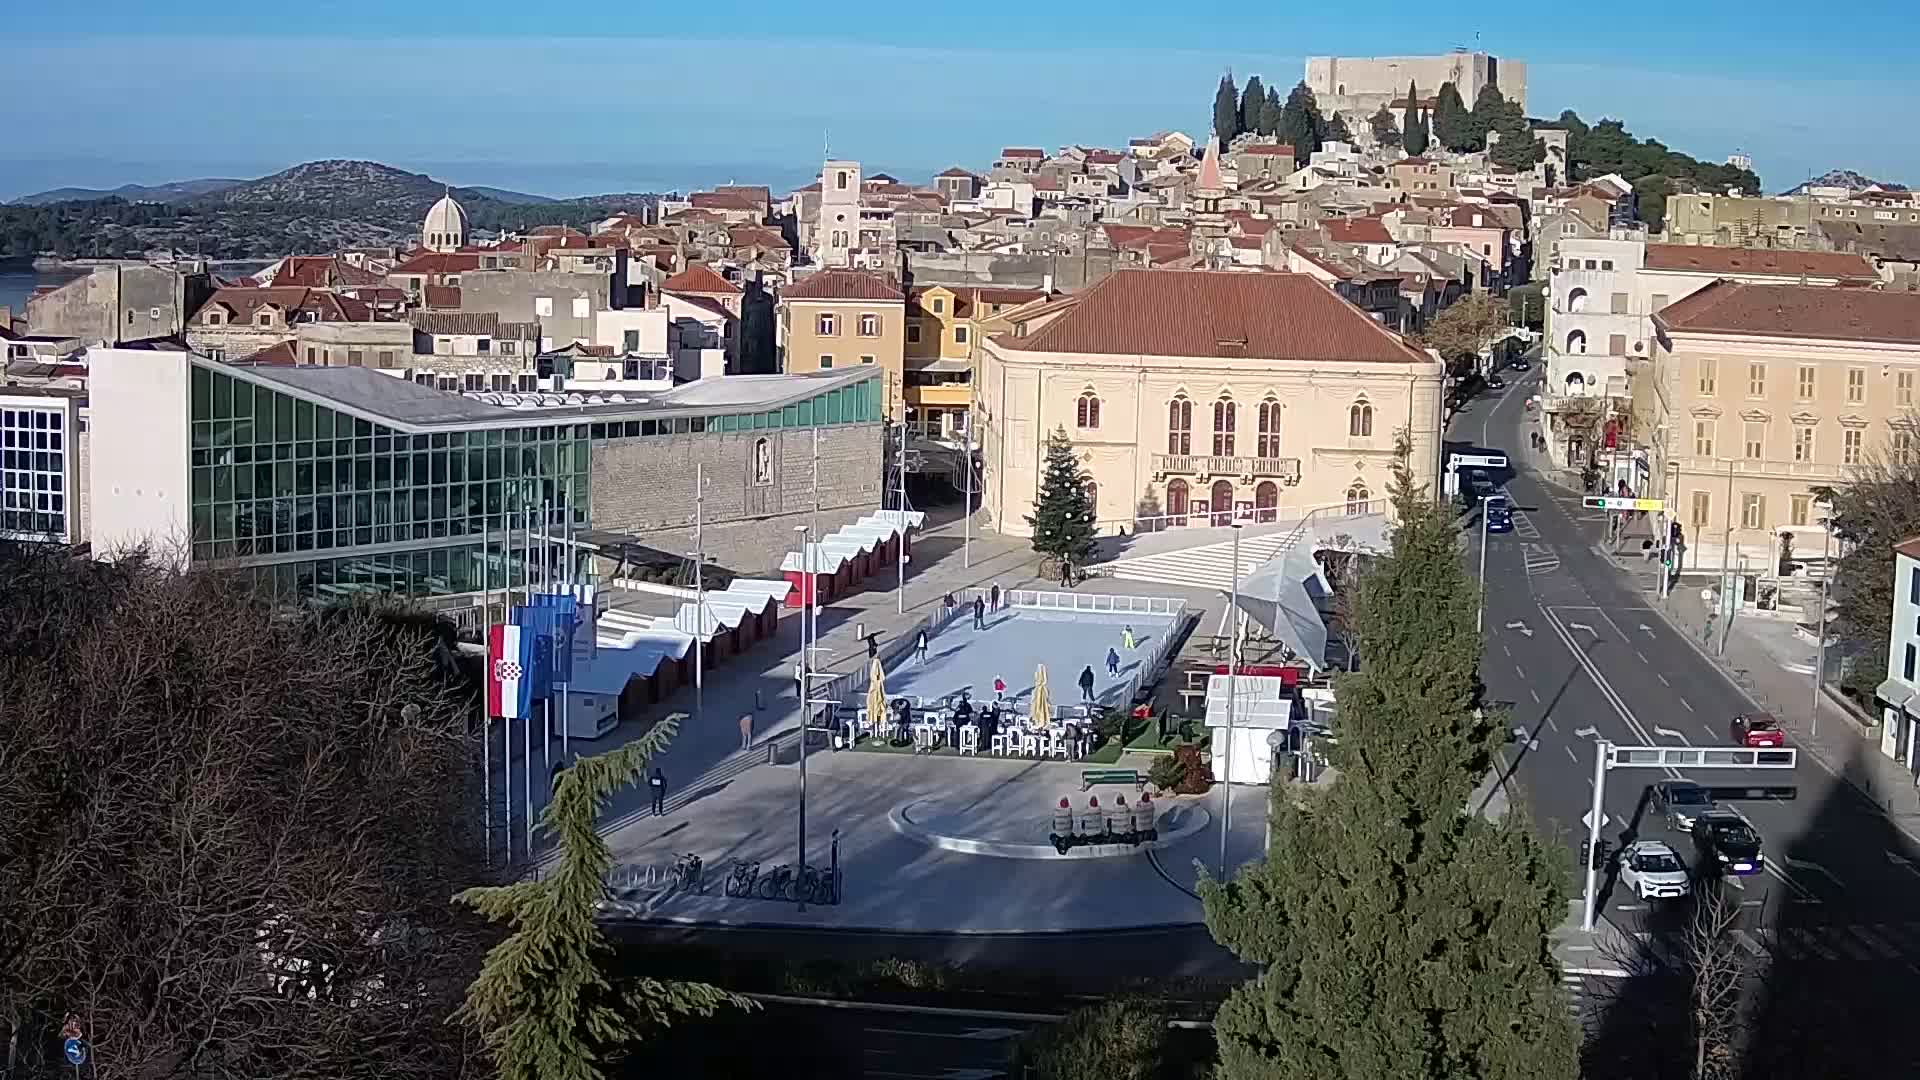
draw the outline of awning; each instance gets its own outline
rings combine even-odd
[[[1876,687],[1875,697],[1895,707],[1904,708],[1916,697],[1916,690],[1901,680],[1889,677]]]

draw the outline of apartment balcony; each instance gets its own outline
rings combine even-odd
[[[1297,485],[1301,477],[1301,462],[1299,458],[1277,457],[1202,455],[1187,454],[1175,455],[1155,453],[1150,457],[1155,482],[1162,482],[1171,476],[1191,476],[1201,480],[1223,477],[1237,476],[1247,483],[1262,479],[1277,479],[1287,486]]]

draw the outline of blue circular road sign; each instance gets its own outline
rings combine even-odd
[[[81,1038],[69,1038],[64,1040],[63,1051],[66,1058],[71,1064],[77,1067],[84,1064],[87,1060],[88,1052],[86,1045]]]

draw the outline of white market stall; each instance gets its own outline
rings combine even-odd
[[[1241,784],[1266,784],[1270,780],[1276,753],[1286,748],[1293,710],[1293,692],[1279,676],[1240,675],[1232,679],[1225,675],[1213,675],[1208,682],[1205,721],[1210,733],[1213,772],[1217,781]],[[1228,699],[1231,682],[1233,700],[1231,728],[1228,723]]]

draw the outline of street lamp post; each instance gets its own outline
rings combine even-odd
[[[801,627],[802,645],[797,672],[800,712],[798,764],[799,782],[798,815],[798,851],[796,881],[804,879],[806,864],[807,732],[810,703],[810,667],[811,659],[809,626],[810,620],[804,611]],[[802,562],[806,585],[803,599],[811,612],[817,603],[817,587],[816,560],[810,525],[795,526],[802,539]],[[806,907],[804,890],[795,889],[799,897],[798,910],[804,911]]]
[[[1226,742],[1222,754],[1222,771],[1221,784],[1223,800],[1219,863],[1221,881],[1228,881],[1228,843],[1231,821],[1231,754],[1237,691],[1237,669],[1239,665],[1240,615],[1237,607],[1240,566],[1239,554],[1241,523],[1235,522],[1230,525],[1232,532],[1232,573],[1230,589],[1230,635],[1228,652]]]
[[[1484,633],[1484,604],[1486,592],[1486,560],[1488,541],[1487,509],[1489,500],[1498,496],[1492,495],[1479,495],[1481,526],[1479,561],[1479,593],[1476,618],[1476,634]]]
[[[1811,711],[1812,736],[1817,740],[1820,697],[1823,686],[1825,643],[1828,622],[1829,586],[1832,576],[1831,553],[1831,536],[1832,518],[1823,519],[1823,554],[1821,599],[1815,622],[1817,640],[1816,663],[1813,680]]]

